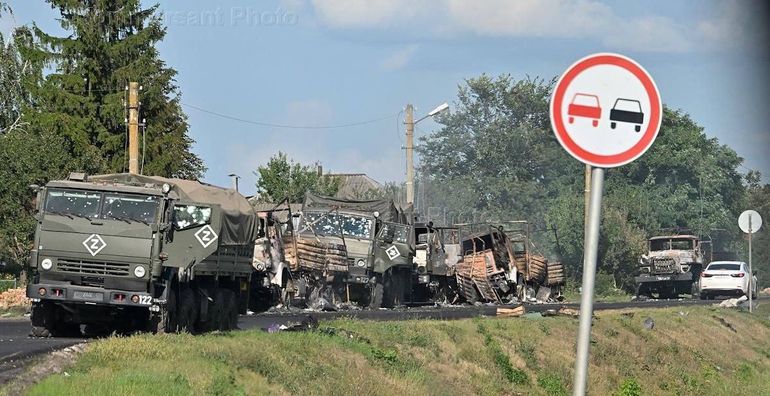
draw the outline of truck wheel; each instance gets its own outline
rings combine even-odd
[[[227,298],[225,289],[222,288],[218,288],[214,290],[213,302],[209,307],[209,323],[208,330],[210,331],[223,330],[226,319],[226,304]]]
[[[692,284],[691,289],[691,298],[694,299],[698,299],[699,297],[699,286],[697,282],[696,282]]]
[[[43,302],[34,303],[31,310],[31,322],[32,326],[30,334],[31,337],[51,337],[52,335],[49,329],[52,321],[52,313],[49,307]]]
[[[176,292],[173,288],[168,291],[168,293],[165,306],[162,306],[160,312],[157,322],[156,332],[160,334],[169,333],[175,333],[177,330],[177,309]]]
[[[236,295],[232,290],[222,288],[224,300],[223,301],[224,305],[222,313],[222,321],[220,329],[224,331],[237,330],[238,320],[238,307]]]
[[[180,296],[178,306],[178,318],[177,323],[179,331],[186,331],[191,333],[194,332],[195,326],[197,319],[199,306],[196,302],[195,295],[192,289],[185,287],[179,292]]]
[[[700,293],[700,297],[699,295],[700,300],[705,300],[709,299],[709,297],[707,293],[704,292]]]
[[[371,309],[378,309],[382,307],[383,302],[384,288],[382,283],[378,281],[374,285],[371,289],[370,298],[370,303],[369,305]]]

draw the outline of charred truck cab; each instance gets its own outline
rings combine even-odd
[[[296,226],[283,236],[283,246],[291,272],[292,281],[287,286],[295,296],[310,305],[321,296],[330,303],[348,302],[375,307],[399,305],[403,303],[410,275],[412,256],[410,240],[413,236],[406,212],[397,208],[393,202],[388,200],[356,201],[322,197],[308,193]]]
[[[641,257],[639,263],[639,274],[635,279],[637,286],[636,296],[641,297],[676,298],[681,294],[691,294],[692,298],[697,298],[700,275],[704,267],[704,248],[699,237],[692,235],[674,235],[649,238],[649,252]]]
[[[38,190],[37,224],[30,264],[34,277],[27,289],[27,296],[32,299],[32,335],[37,336],[78,334],[81,325],[94,332],[149,330],[158,332],[226,330],[237,327],[238,313],[246,311],[256,226],[256,215],[246,199],[235,191],[187,180],[125,174],[91,176],[73,173],[68,180],[53,181]]]
[[[459,229],[454,227],[437,227],[430,223],[418,223],[414,225],[414,271],[412,283],[413,297],[413,302],[440,302],[451,303],[455,302],[458,296],[457,291],[457,284],[455,276],[455,268],[460,259]]]

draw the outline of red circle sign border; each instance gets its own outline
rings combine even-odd
[[[587,56],[571,65],[558,81],[552,97],[550,110],[551,122],[558,140],[568,153],[580,161],[590,165],[605,168],[617,167],[630,163],[645,153],[653,143],[659,131],[661,121],[662,105],[659,92],[655,83],[647,72],[637,63],[631,59],[618,54],[606,53],[600,53]],[[613,65],[625,69],[634,75],[642,84],[650,100],[650,120],[642,138],[631,148],[621,153],[610,155],[602,155],[589,152],[578,145],[569,135],[566,130],[561,112],[565,92],[570,83],[582,72],[591,67],[601,65]]]

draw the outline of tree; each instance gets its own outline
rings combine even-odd
[[[31,28],[24,28],[18,34],[23,59],[32,64],[49,66],[53,71],[28,85],[34,102],[34,110],[26,112],[25,119],[34,128],[40,131],[52,131],[66,139],[75,156],[95,156],[101,159],[92,167],[101,172],[123,172],[127,166],[125,114],[126,85],[132,80],[142,84],[140,118],[146,120],[145,158],[141,159],[145,174],[198,179],[205,170],[202,160],[190,151],[193,141],[187,134],[188,126],[185,115],[181,109],[178,89],[174,82],[175,72],[162,61],[156,48],[166,33],[156,6],[142,10],[139,0],[47,0],[51,7],[59,10],[61,15],[60,24],[69,34],[63,37],[50,36],[35,25]]]
[[[325,196],[334,196],[339,189],[341,182],[339,177],[318,174],[318,164],[312,165],[303,165],[287,158],[286,153],[280,152],[271,158],[265,166],[260,166],[254,173],[258,178],[256,185],[260,201],[278,203],[287,198],[291,203],[299,203],[303,202],[306,192],[309,192]]]

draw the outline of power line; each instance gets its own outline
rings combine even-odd
[[[258,126],[291,129],[312,129],[316,130],[321,129],[335,129],[366,125],[389,119],[397,115],[398,114],[393,114],[370,120],[343,124],[335,125],[298,125],[278,124],[244,119],[242,118],[224,114],[209,110],[185,103],[181,103],[182,105],[207,114],[230,120]]]

